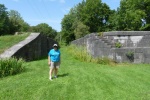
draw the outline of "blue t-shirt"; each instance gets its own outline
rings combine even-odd
[[[50,60],[53,62],[59,62],[60,60],[60,50],[57,50],[51,49],[48,54],[50,56]]]

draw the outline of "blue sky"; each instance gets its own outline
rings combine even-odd
[[[29,25],[34,26],[41,23],[46,23],[54,29],[59,32],[60,30],[61,32],[61,21],[65,14],[68,14],[69,10],[76,5],[81,2],[83,1],[81,0],[0,0],[0,4],[4,4],[8,11],[11,10],[15,10],[19,12],[21,16],[24,20],[24,21],[28,23]],[[102,2],[107,4],[111,9],[117,9],[118,6],[119,8],[120,0],[102,0]]]

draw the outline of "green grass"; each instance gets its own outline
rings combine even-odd
[[[28,36],[29,36],[29,33],[25,34],[15,35],[12,35],[0,36],[0,54],[4,52],[4,51],[17,43],[18,43],[23,40]]]
[[[62,58],[62,62],[61,67],[59,70],[59,75],[57,79],[53,79],[53,81],[50,81],[48,76],[49,68],[47,64],[47,59],[25,63],[26,67],[26,71],[20,74],[3,78],[0,79],[0,100],[149,100],[150,98],[150,65],[146,64],[120,64],[115,66],[107,65],[102,65],[93,63],[81,62],[80,61],[75,59],[69,54],[68,55],[67,49],[63,47],[62,49],[61,47]]]

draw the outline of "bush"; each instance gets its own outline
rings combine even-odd
[[[134,52],[130,51],[126,53],[127,58],[132,62],[134,61]]]
[[[24,69],[24,65],[23,67],[24,60],[22,59],[18,59],[18,60],[15,58],[8,58],[6,59],[0,59],[0,77],[4,77],[10,75],[14,75],[23,71]]]

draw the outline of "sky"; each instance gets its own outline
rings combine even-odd
[[[83,0],[0,0],[0,4],[4,4],[7,9],[7,11],[14,10],[18,11],[25,22],[26,22],[31,26],[35,26],[41,23],[46,23],[58,32],[61,31],[61,22],[64,17],[64,15],[68,14],[71,8],[72,8],[79,3],[83,2],[81,1]],[[115,9],[115,10],[119,7],[120,3],[120,0],[102,0],[102,2],[107,4],[110,8],[111,9]]]

